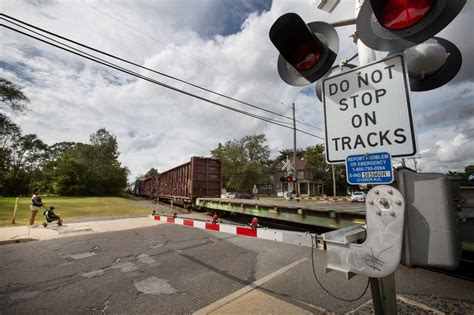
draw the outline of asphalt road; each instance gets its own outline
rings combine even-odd
[[[123,231],[77,236],[38,242],[23,243],[0,246],[0,314],[113,313],[132,313],[187,314],[199,311],[219,313],[271,313],[277,306],[281,314],[296,313],[349,312],[371,299],[370,288],[362,299],[355,302],[344,302],[328,296],[315,281],[311,269],[311,256],[308,248],[167,224],[150,227]],[[397,292],[407,296],[428,297],[436,296],[437,300],[450,300],[461,301],[467,307],[474,305],[474,283],[425,270],[400,267],[397,271]],[[340,274],[335,272],[324,274],[324,252],[314,252],[317,273],[327,288],[343,298],[351,298],[362,292],[367,282],[366,278],[356,277],[348,281]]]

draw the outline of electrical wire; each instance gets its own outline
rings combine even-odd
[[[2,24],[0,24],[2,26],[42,42],[71,53],[84,58],[109,67],[114,69],[136,77],[164,87],[189,96],[202,100],[227,109],[238,112],[242,114],[246,115],[272,123],[286,128],[293,129],[292,127],[281,124],[272,120],[272,119],[254,114],[240,110],[234,108],[205,98],[174,87],[156,80],[150,78],[114,64],[93,56],[88,56],[65,48],[49,42],[29,34],[23,32]]]
[[[244,84],[231,78],[226,76],[225,74],[206,64],[202,62],[183,53],[179,50],[167,44],[131,25],[112,15],[111,15],[83,0],[81,2],[102,14],[117,21],[118,22],[132,29],[140,34],[149,38],[161,44],[168,48],[173,50],[191,60],[201,65],[210,69],[216,73],[229,80],[231,80],[239,84]],[[322,131],[322,128],[309,124],[303,121],[295,120],[301,124],[303,124]],[[264,95],[268,98],[278,102],[283,105],[285,105],[284,103],[275,99],[274,98],[263,93],[259,94]],[[293,118],[278,113],[272,112],[273,114],[281,116],[289,119]],[[244,102],[233,99],[236,101],[249,106],[255,106]],[[260,109],[265,111],[265,109]]]
[[[368,289],[369,285],[369,279],[367,280],[367,284],[365,288],[361,294],[355,298],[348,299],[339,297],[331,292],[322,284],[318,278],[315,270],[314,261],[314,254],[313,249],[316,245],[316,239],[315,241],[316,236],[313,236],[311,233],[310,236],[312,241],[311,252],[311,256],[312,268],[313,274],[317,282],[326,293],[336,299],[346,302],[353,302],[358,300],[362,298],[366,293]]]
[[[85,55],[113,66],[116,66],[126,71],[131,71],[127,69],[112,63],[108,61],[98,57],[90,54],[78,49],[58,41],[45,35],[39,33],[26,27],[10,21],[7,21],[10,23],[27,30],[42,37],[52,41],[65,47],[67,47],[73,50],[81,53]],[[292,124],[290,122],[275,120],[276,119],[271,119],[272,121],[284,124],[288,124],[288,125]],[[0,19],[4,19],[2,18],[0,17]]]
[[[172,90],[201,100],[212,104],[221,107],[270,123],[289,129],[294,129],[294,128],[275,121],[269,118],[234,108],[211,100],[161,82],[142,75],[94,56],[83,54],[60,46],[37,37],[26,33],[3,24],[0,24],[2,26],[13,31],[60,49],[92,61],[106,66],[125,73],[150,82]],[[302,130],[296,129],[298,132],[305,134],[324,140],[324,138],[319,136]],[[12,22],[0,17],[2,19],[12,24]]]
[[[127,63],[140,68],[160,75],[168,78],[188,85],[233,101],[240,103],[244,105],[270,113],[288,119],[292,120],[293,118],[249,103],[214,91],[192,83],[187,81],[147,67],[103,51],[78,42],[41,28],[31,24],[4,14],[0,12],[0,19],[4,19],[4,20],[23,28],[25,27],[12,22],[7,20],[10,19],[45,33],[56,37],[93,51],[107,56],[114,59]],[[298,120],[295,120],[298,122],[316,129],[322,130],[321,128]],[[1,16],[7,17],[8,19],[1,18]],[[66,44],[60,43],[64,46]],[[39,35],[45,37],[45,35]],[[286,123],[285,121],[280,123]],[[72,47],[68,46],[73,49]]]

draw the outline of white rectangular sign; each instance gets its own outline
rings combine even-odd
[[[338,163],[345,162],[346,157],[350,155],[387,151],[392,157],[409,156],[416,154],[416,144],[409,98],[408,76],[402,55],[395,55],[385,59],[366,65],[329,77],[323,81],[323,100],[325,117],[326,137],[326,158],[328,163]]]

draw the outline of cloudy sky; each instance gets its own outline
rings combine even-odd
[[[294,87],[287,85],[280,79],[276,69],[278,53],[268,38],[268,31],[275,20],[284,13],[295,12],[308,22],[317,21],[331,22],[353,17],[354,1],[344,0],[332,14],[318,10],[316,0],[139,0],[135,1],[61,0],[3,0],[0,5],[0,12],[34,25],[147,67],[251,104],[291,117],[291,103],[295,101],[297,120],[307,123],[298,127],[324,138],[324,116],[322,103],[315,97],[314,86]],[[0,75],[19,85],[31,101],[31,111],[23,115],[8,115],[27,133],[35,133],[48,144],[64,141],[89,142],[89,135],[103,126],[118,138],[121,162],[131,170],[133,177],[144,173],[153,166],[161,172],[186,161],[193,155],[206,156],[220,143],[258,133],[265,133],[274,158],[281,149],[292,148],[292,130],[247,116],[130,76],[55,48],[1,27],[0,32]],[[410,94],[418,147],[418,167],[425,171],[463,170],[466,165],[474,163],[474,95],[473,58],[474,51],[473,28],[474,8],[473,1],[469,1],[460,15],[438,35],[455,43],[461,50],[464,62],[459,74],[448,84],[433,91]],[[209,93],[134,66],[106,59],[158,81],[225,105],[286,123],[290,120]],[[349,38],[355,26],[338,28],[341,46],[337,61],[351,56],[358,50]],[[325,142],[319,138],[298,133],[298,148]],[[413,160],[408,160],[408,166],[413,167]]]

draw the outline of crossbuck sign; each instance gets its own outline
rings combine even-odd
[[[326,158],[329,163],[342,163],[350,155],[380,152],[388,152],[392,157],[411,156],[416,153],[416,146],[409,97],[409,91],[406,67],[402,55],[395,55],[385,59],[329,77],[323,81],[323,97],[326,132]]]

